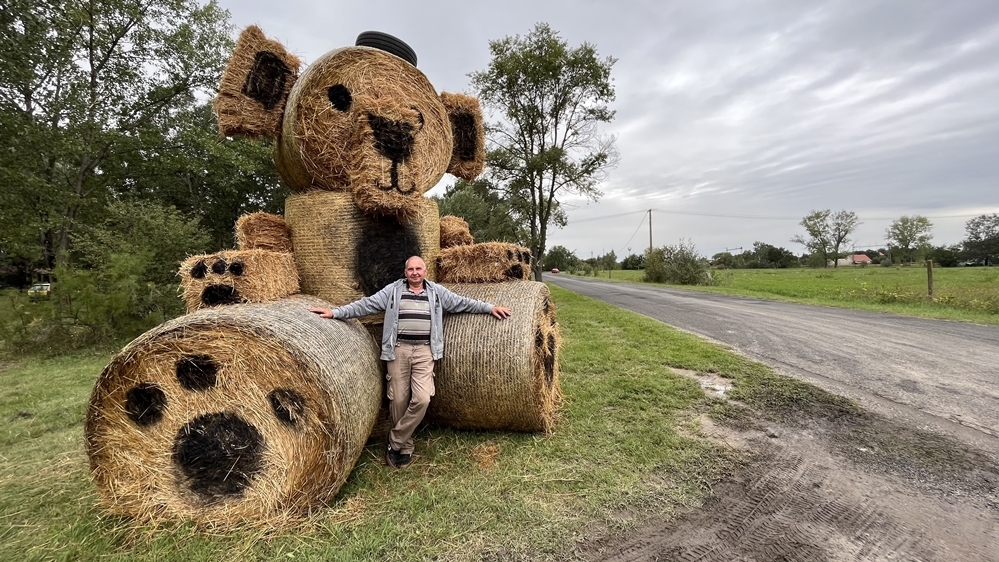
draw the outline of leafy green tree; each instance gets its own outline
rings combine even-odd
[[[710,265],[722,268],[736,268],[736,260],[731,252],[726,251],[724,252],[720,252],[713,255],[710,260]]]
[[[148,132],[149,137],[159,134],[162,138],[140,153],[126,153],[112,161],[122,180],[117,189],[124,196],[134,199],[153,201],[175,208],[187,216],[199,218],[201,226],[210,237],[209,250],[234,247],[234,223],[242,214],[263,211],[280,214],[289,191],[278,176],[272,160],[272,142],[219,137],[215,116],[209,103],[204,103],[177,112],[169,118],[172,122]]]
[[[0,214],[0,244],[8,251],[47,267],[66,254],[78,226],[96,222],[123,182],[123,168],[114,164],[130,154],[140,158],[163,141],[162,128],[170,125],[177,112],[192,105],[198,93],[207,96],[217,83],[231,46],[227,13],[213,1],[203,5],[195,0],[8,0],[0,14],[0,181],[6,187]]]
[[[892,252],[903,262],[911,262],[917,250],[926,250],[932,237],[932,224],[928,218],[917,215],[912,216],[903,216],[893,222],[886,230],[886,239]]]
[[[621,261],[621,268],[624,270],[640,270],[644,268],[645,255],[631,254]]]
[[[796,235],[791,241],[805,246],[809,253],[821,255],[824,267],[831,258],[835,267],[838,267],[838,259],[840,255],[840,248],[849,243],[849,237],[861,223],[855,212],[843,210],[833,214],[830,209],[820,211],[814,210],[809,214],[805,216],[799,224],[805,228],[808,236]]]
[[[803,245],[809,253],[820,255],[825,268],[828,263],[828,259],[832,246],[832,238],[829,221],[831,210],[813,210],[810,214],[806,215],[799,224],[807,231],[807,238],[799,234],[792,237],[791,242]]]
[[[476,242],[484,242],[493,241],[522,243],[522,232],[510,211],[510,205],[500,197],[487,180],[468,181],[459,179],[452,186],[448,187],[444,195],[436,198],[441,216],[451,215],[463,218],[469,225],[470,232]]]
[[[942,267],[954,267],[959,265],[962,251],[961,247],[957,245],[939,246],[933,248],[926,253],[926,258],[933,261],[936,264]]]
[[[840,248],[851,242],[849,236],[861,224],[855,212],[842,210],[830,216],[829,223],[829,235],[834,257],[834,267],[838,267],[838,260],[840,256]]]
[[[966,224],[966,232],[967,236],[963,243],[966,256],[974,260],[983,260],[986,265],[995,263],[999,257],[999,213],[981,215],[970,220]]]
[[[754,242],[753,253],[760,268],[789,268],[797,265],[797,260],[793,253],[781,247],[777,247],[761,242]]]
[[[548,270],[555,269],[562,271],[569,271],[573,270],[579,266],[580,260],[574,253],[563,246],[557,245],[546,253],[545,263],[541,265]]]
[[[528,230],[528,245],[537,259],[536,264],[545,263],[547,234],[549,225],[564,226],[567,220],[559,200],[568,195],[577,195],[596,201],[601,194],[597,186],[617,159],[612,138],[599,135],[598,124],[611,122],[615,114],[606,105],[614,100],[615,94],[610,75],[615,60],[609,57],[600,59],[593,45],[586,43],[573,49],[547,24],[539,23],[529,34],[490,41],[491,62],[486,70],[469,74],[483,104],[499,113],[500,120],[489,126],[490,149],[487,156],[491,175],[509,203],[512,212]],[[541,266],[535,265],[536,280],[542,280]]]

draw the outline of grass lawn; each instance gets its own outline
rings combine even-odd
[[[738,418],[741,412],[703,394],[696,381],[672,373],[671,366],[733,378],[744,402],[766,405],[772,412],[793,412],[798,401],[826,395],[801,383],[775,375],[769,369],[645,317],[552,287],[565,337],[561,380],[567,401],[560,424],[552,435],[424,429],[417,434],[417,455],[411,468],[398,472],[383,466],[380,446],[368,447],[334,504],[295,528],[279,530],[238,529],[229,531],[198,529],[184,523],[137,529],[130,521],[104,515],[97,506],[82,445],[82,423],[91,387],[110,355],[96,354],[22,359],[0,365],[0,415],[6,428],[0,433],[0,560],[239,560],[468,559],[564,558],[570,556],[579,538],[674,516],[679,510],[702,503],[712,482],[731,471],[742,461],[733,451],[699,437],[699,414]]]
[[[711,270],[717,285],[704,287],[676,286],[671,287],[787,301],[889,312],[897,314],[999,325],[999,267],[934,268],[934,297],[927,296],[927,273],[925,267],[889,267],[871,266],[818,269],[805,268],[756,270]],[[599,278],[615,281],[641,282],[644,271],[599,272]]]

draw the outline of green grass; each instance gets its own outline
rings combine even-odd
[[[30,358],[7,364],[0,371],[0,416],[5,426],[0,443],[0,559],[61,560],[293,559],[297,560],[408,559],[558,558],[568,556],[583,534],[639,524],[652,518],[669,518],[685,507],[700,505],[711,483],[741,462],[731,451],[698,437],[697,415],[716,407],[717,401],[706,398],[695,381],[672,373],[670,367],[715,372],[742,382],[772,375],[768,369],[647,318],[553,287],[565,338],[561,381],[568,401],[554,435],[424,429],[418,434],[415,466],[400,472],[383,466],[380,446],[367,449],[333,505],[296,529],[266,532],[250,529],[220,532],[179,524],[152,529],[133,527],[128,521],[104,515],[97,506],[82,445],[82,423],[91,387],[109,355],[76,355],[50,359]],[[480,466],[475,447],[498,446],[495,466]]]
[[[678,288],[777,300],[887,312],[905,315],[999,325],[999,267],[934,268],[934,296],[927,296],[927,276],[925,267],[887,267],[871,266],[820,269],[802,268],[771,270],[711,270],[717,285],[708,287],[670,286]],[[644,271],[605,271],[599,274],[600,279],[641,283]]]

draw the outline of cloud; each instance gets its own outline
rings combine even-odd
[[[358,32],[373,28],[400,36],[417,50],[421,68],[440,91],[468,91],[467,73],[485,68],[489,61],[488,40],[529,32],[536,22],[547,22],[571,44],[593,43],[601,56],[615,56],[616,120],[603,131],[616,135],[621,161],[601,187],[605,195],[598,203],[569,200],[569,227],[551,232],[548,241],[587,254],[648,245],[648,236],[633,238],[646,209],[652,209],[656,246],[688,238],[705,254],[762,241],[801,252],[788,241],[802,230],[796,222],[813,209],[853,210],[865,221],[853,239],[862,243],[879,244],[890,221],[904,214],[933,216],[935,243],[957,243],[964,237],[964,223],[975,214],[999,211],[999,64],[999,5],[989,0],[802,3],[798,1],[691,2],[621,1],[468,3],[438,0],[418,3],[378,2],[332,5],[323,2],[287,1],[277,10],[272,2],[223,0],[238,28],[255,22],[308,62],[330,49],[352,43]]]

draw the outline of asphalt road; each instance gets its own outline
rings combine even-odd
[[[999,454],[999,327],[907,317],[862,311],[770,301],[550,274],[543,279],[559,286],[656,319],[670,325],[726,345],[785,374],[801,378],[827,390],[857,400],[866,407],[923,428],[945,433],[992,453]]]

